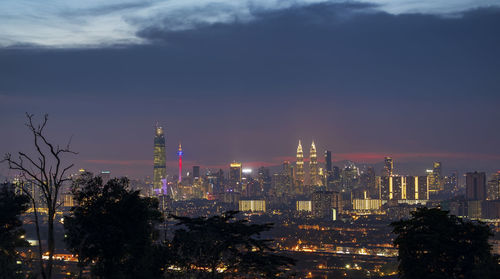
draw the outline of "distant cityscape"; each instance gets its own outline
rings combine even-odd
[[[430,168],[425,170],[425,175],[398,175],[397,162],[389,156],[383,158],[383,167],[378,174],[373,166],[358,166],[351,161],[340,167],[333,164],[331,150],[317,150],[314,140],[310,144],[309,153],[305,154],[302,140],[298,141],[295,161],[284,161],[280,170],[272,172],[269,167],[248,168],[241,162],[228,162],[226,169],[204,169],[197,164],[185,171],[182,162],[183,152],[181,142],[177,146],[178,168],[167,171],[165,130],[157,124],[154,131],[153,162],[152,178],[140,180],[131,178],[129,187],[140,191],[142,196],[158,198],[160,209],[165,215],[172,214],[179,216],[211,216],[231,210],[241,210],[249,220],[256,223],[271,222],[276,226],[268,235],[274,239],[273,247],[278,251],[290,254],[300,260],[297,269],[302,278],[337,273],[359,272],[365,276],[384,276],[397,274],[396,263],[397,250],[392,244],[394,237],[388,224],[393,221],[408,217],[418,207],[439,207],[457,216],[485,222],[491,225],[496,233],[500,231],[500,171],[488,174],[479,170],[461,174],[455,171],[445,174],[441,162],[429,162]],[[60,198],[62,206],[58,212],[61,217],[74,205],[69,182]],[[104,183],[114,178],[112,169],[97,173]],[[494,253],[500,254],[500,233],[492,239]],[[63,249],[59,254],[63,262],[75,260]],[[169,238],[169,222],[160,228],[165,238]],[[10,182],[15,189],[21,180],[15,176]],[[70,176],[74,179],[87,172],[81,169]],[[324,164],[318,161],[318,154],[323,157]],[[33,185],[33,195],[38,197],[37,190]],[[27,233],[33,239],[33,231]],[[30,216],[24,221],[29,224]],[[39,208],[39,212],[44,212],[44,208]]]
[[[381,1],[285,0],[123,1],[30,1],[4,0],[0,2],[0,170],[0,279],[140,279],[197,278],[426,279],[433,278],[500,279],[500,129],[495,128],[500,119],[500,1]]]
[[[261,199],[267,202],[250,204],[278,203],[293,198],[314,197],[313,193],[323,192],[334,197],[337,213],[347,210],[367,212],[380,210],[383,205],[390,204],[424,205],[428,203],[447,200],[449,209],[458,216],[468,216],[474,218],[499,219],[499,204],[494,201],[499,199],[499,187],[500,171],[488,175],[484,172],[478,171],[463,174],[465,185],[460,184],[458,171],[453,171],[447,175],[443,174],[441,162],[430,162],[432,168],[425,170],[426,175],[399,175],[394,167],[395,163],[392,157],[385,157],[383,170],[377,175],[374,167],[359,168],[352,161],[342,167],[334,166],[332,162],[332,151],[324,150],[324,164],[319,164],[316,146],[313,140],[309,150],[309,160],[305,163],[302,142],[298,142],[295,162],[284,161],[280,172],[271,173],[269,168],[261,167],[256,170],[246,167],[240,162],[229,162],[228,169],[208,170],[202,174],[200,166],[193,166],[192,171],[182,172],[182,148],[180,142],[178,149],[178,174],[167,178],[166,163],[165,137],[162,127],[155,127],[154,147],[154,168],[152,181],[145,181],[142,191],[151,195],[166,196],[175,201],[197,199],[213,200],[239,204],[245,209],[250,199]],[[265,206],[251,207],[251,211],[265,211]],[[327,217],[322,213],[314,212],[316,216]]]

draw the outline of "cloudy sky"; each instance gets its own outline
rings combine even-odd
[[[72,1],[53,0],[43,1],[5,0],[0,2],[0,153],[29,149],[30,141],[24,123],[24,112],[50,115],[48,132],[55,141],[63,143],[73,136],[73,148],[80,154],[72,159],[79,166],[95,171],[106,169],[117,175],[146,176],[152,172],[152,142],[154,122],[159,121],[166,129],[169,173],[175,174],[175,150],[179,140],[184,144],[186,165],[198,164],[209,167],[223,166],[232,160],[242,161],[251,167],[276,165],[294,155],[298,140],[302,139],[306,150],[314,139],[320,152],[326,149],[332,150],[335,160],[376,163],[386,155],[392,155],[405,171],[422,172],[435,160],[442,160],[445,170],[500,170],[500,0],[449,0],[433,1],[393,0],[351,1],[303,0],[288,1],[268,0]],[[0,166],[1,175],[12,175],[4,166]]]

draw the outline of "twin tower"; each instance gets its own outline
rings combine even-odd
[[[154,165],[153,188],[157,195],[160,194],[171,194],[167,192],[167,186],[166,179],[167,177],[166,170],[165,138],[163,128],[157,125],[155,128],[154,149]],[[317,153],[315,144],[313,140],[310,148],[309,167],[309,181],[308,185],[313,186],[322,186],[322,181],[320,175],[317,158]],[[301,142],[299,139],[297,150],[296,161],[295,184],[300,187],[305,185],[304,156]],[[179,143],[179,151],[177,155],[179,156],[179,178],[181,178],[182,173],[182,150]]]
[[[309,167],[309,185],[314,186],[322,186],[322,181],[320,178],[318,163],[317,158],[317,153],[314,141],[313,141],[310,148]],[[304,156],[301,142],[300,139],[297,147],[296,164],[296,184],[303,186],[305,182],[304,160]]]

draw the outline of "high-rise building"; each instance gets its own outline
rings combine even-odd
[[[300,200],[296,201],[296,210],[298,211],[302,211],[311,212],[312,210],[312,205],[311,201],[307,200]]]
[[[442,176],[442,166],[441,162],[434,162],[433,165],[433,171],[440,180]]]
[[[269,169],[264,167],[260,167],[258,170],[257,179],[259,186],[260,191],[263,192],[267,192],[270,190],[272,182],[272,180]]]
[[[366,170],[361,173],[360,178],[360,183],[362,188],[368,191],[370,197],[375,198],[379,197],[378,196],[378,189],[376,189],[375,176],[375,171],[373,167],[367,167]]]
[[[252,178],[247,176],[248,177],[244,177],[243,185],[244,184],[245,185],[245,189],[242,193],[247,197],[262,197],[264,193],[263,188],[261,188],[261,185],[258,180]]]
[[[283,173],[275,173],[272,175],[271,182],[271,194],[274,196],[278,197],[282,197],[287,195],[289,191],[287,176]]]
[[[392,195],[390,195],[392,189],[392,185],[390,185],[390,176],[382,175],[384,176],[379,177],[380,182],[380,190],[379,188],[380,194],[380,199],[384,200],[388,200],[392,198]]]
[[[388,179],[390,179],[390,199],[399,200],[403,200],[403,191],[404,187],[403,183],[404,181],[402,176],[392,176]]]
[[[208,192],[203,186],[204,185],[203,180],[201,177],[195,177],[197,178],[193,178],[192,185],[192,197],[195,198],[207,198]]]
[[[242,211],[261,212],[265,212],[266,210],[266,204],[265,200],[240,200],[239,203],[239,210]]]
[[[408,176],[404,178],[404,189],[403,191],[405,200],[429,200],[429,193],[427,180],[427,176]]]
[[[219,170],[216,174],[218,185],[217,185],[215,193],[222,193],[226,190],[227,186],[227,180],[226,182],[224,171],[221,169],[219,169]]]
[[[219,178],[218,173],[211,173],[211,172],[206,175],[205,185],[205,191],[213,197],[214,195],[218,194],[222,191]]]
[[[304,160],[302,147],[300,139],[299,142],[297,149],[296,162],[296,170],[295,185],[298,187],[297,192],[302,192],[304,183]]]
[[[450,175],[443,177],[443,187],[444,189],[447,193],[451,193],[453,195],[457,194],[459,191],[458,177],[458,173],[457,171],[453,171]]]
[[[383,176],[392,176],[393,174],[393,159],[390,157],[385,157],[384,160],[384,167]]]
[[[336,212],[340,212],[341,210],[342,199],[340,194],[338,192],[326,191],[317,191],[312,194],[312,199],[311,203],[312,207],[312,212],[315,217],[330,217],[332,214],[332,209],[336,209]]]
[[[179,142],[178,150],[177,152],[179,168],[178,181],[180,184],[182,181],[182,159],[183,153],[181,143]]]
[[[392,176],[384,176],[380,177],[380,198],[383,200],[429,200],[429,193],[427,180],[427,176],[404,176],[394,175]]]
[[[327,150],[325,152],[324,158],[325,156],[325,166],[326,172],[332,172],[332,162],[331,151]]]
[[[290,163],[289,161],[284,161],[282,167],[283,167],[282,170],[283,174],[284,174],[290,178],[291,181],[294,175],[294,171],[293,167]],[[292,186],[291,183],[293,183],[293,181],[290,182],[290,187]]]
[[[500,198],[500,171],[496,172],[498,173],[493,174],[491,178],[488,182],[488,200],[499,200]]]
[[[341,185],[340,185],[343,192],[348,192],[355,188],[357,188],[359,180],[360,174],[359,169],[353,162],[349,161],[348,161],[341,173]]]
[[[282,170],[278,175],[280,176],[278,177],[273,176],[274,181],[274,185],[279,187],[275,187],[273,188],[277,190],[276,193],[278,197],[280,193],[283,195],[288,195],[293,193],[293,167],[291,166],[289,161],[284,161],[282,166]],[[278,182],[277,184],[275,183]]]
[[[195,179],[200,177],[200,166],[193,166],[193,178],[195,178]]]
[[[319,186],[321,185],[321,181],[319,178],[319,172],[317,158],[317,154],[315,145],[314,140],[311,145],[310,152],[310,163],[309,161],[310,170],[309,175],[310,173],[310,185],[313,186]]]
[[[442,173],[441,162],[434,162],[432,172],[429,173],[428,176],[429,192],[430,190],[431,194],[435,194],[442,190],[444,186],[443,182]]]
[[[341,171],[339,167],[335,166],[333,166],[333,168],[332,172],[333,178],[334,180],[338,180],[340,179],[340,175]]]
[[[483,172],[479,172],[475,171],[477,172],[470,172],[466,174],[466,196],[467,200],[485,200],[487,195],[486,184],[486,174]]]
[[[241,192],[242,174],[242,164],[240,163],[234,162],[230,164],[229,179],[229,191],[232,192]]]
[[[167,177],[166,170],[166,161],[165,142],[165,138],[164,133],[162,127],[157,124],[155,128],[154,147],[154,163],[153,186],[154,191],[156,195],[162,194],[167,194],[166,190],[166,181]]]
[[[333,167],[332,162],[331,151],[327,150],[326,150],[324,154],[325,162],[325,169],[323,177],[324,177],[324,183],[323,183],[329,190],[333,188],[333,183],[334,179],[333,174]]]
[[[378,210],[381,208],[382,204],[382,200],[378,199],[353,199],[352,203],[353,209],[353,210],[366,211],[374,210]]]

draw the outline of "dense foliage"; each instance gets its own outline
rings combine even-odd
[[[393,243],[399,248],[399,272],[401,278],[414,279],[428,278],[432,279],[467,278],[500,278],[498,271],[498,257],[493,255],[488,240],[492,234],[488,226],[479,222],[467,221],[436,208],[421,208],[414,212],[410,219],[392,223],[393,231],[397,236]]]
[[[22,228],[22,222],[18,217],[28,209],[29,205],[29,198],[23,195],[15,195],[14,192],[9,189],[7,184],[0,185],[0,278],[21,278],[21,265],[16,263],[21,259],[16,248],[30,246],[24,238],[25,231]]]
[[[91,266],[92,276],[100,278],[159,278],[162,274],[162,262],[158,262],[158,258],[161,258],[162,248],[154,244],[157,237],[155,225],[162,220],[162,216],[158,209],[157,200],[141,197],[138,191],[127,190],[128,182],[127,178],[113,179],[102,185],[101,178],[85,174],[75,182],[73,192],[76,205],[71,211],[71,215],[65,217],[66,242],[69,249],[79,256],[80,267]]]
[[[174,216],[180,228],[176,230],[171,246],[175,260],[174,264],[179,267],[187,274],[194,275],[198,278],[217,278],[222,277],[227,278],[231,277],[246,278],[276,278],[290,276],[290,267],[296,263],[293,259],[275,253],[269,245],[271,240],[260,238],[261,233],[272,228],[272,224],[249,224],[247,220],[236,218],[237,212],[231,211],[219,216],[191,218]]]
[[[69,249],[78,256],[80,268],[90,267],[92,277],[103,278],[155,278],[170,277],[193,278],[274,278],[290,276],[290,267],[296,263],[293,259],[277,254],[269,245],[272,240],[261,238],[261,233],[272,228],[272,224],[249,224],[247,220],[235,218],[238,212],[228,212],[220,216],[191,218],[172,216],[178,223],[172,241],[157,242],[158,232],[154,229],[162,219],[156,199],[140,197],[138,192],[127,189],[128,180],[124,178],[111,180],[103,186],[101,179],[90,174],[85,174],[75,182],[73,192],[76,205],[71,211],[71,215],[65,217],[66,242]]]

